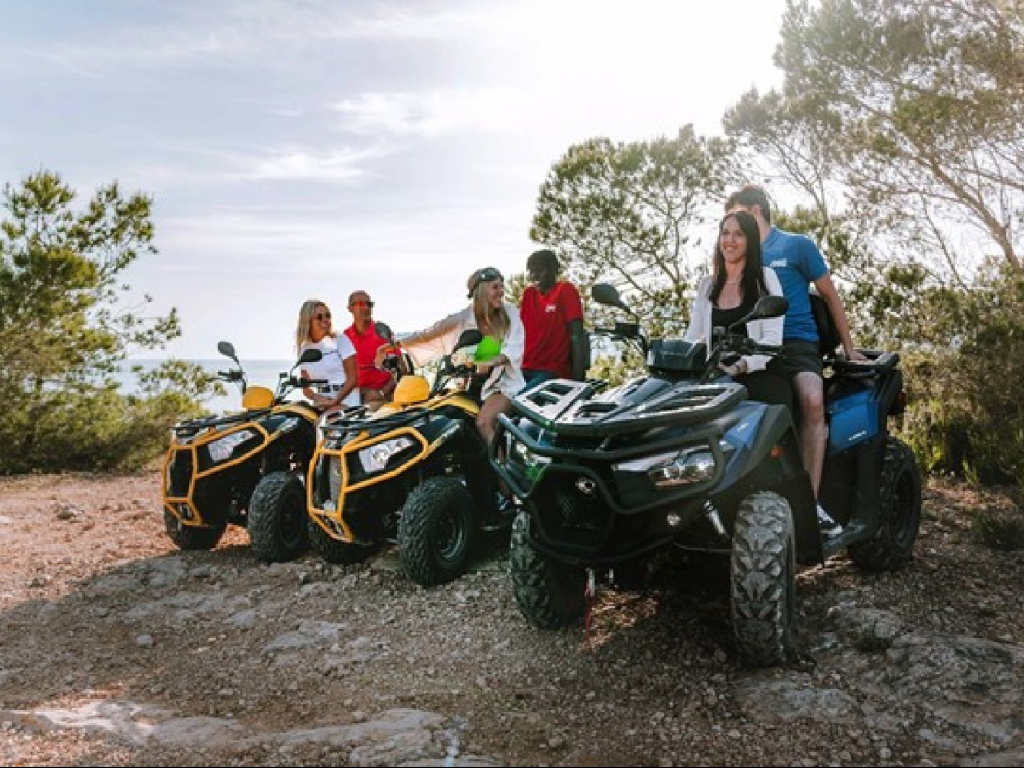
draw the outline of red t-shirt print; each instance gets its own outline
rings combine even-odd
[[[572,283],[560,281],[546,294],[541,294],[535,285],[529,285],[524,291],[521,302],[520,313],[525,332],[525,348],[522,368],[526,370],[541,370],[554,372],[558,377],[569,378],[572,374],[570,357],[571,341],[570,322],[583,318],[582,305],[578,291]]]

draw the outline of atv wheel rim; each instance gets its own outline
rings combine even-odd
[[[465,546],[466,534],[463,526],[460,522],[460,516],[457,510],[449,509],[437,519],[436,538],[436,550],[439,558],[442,562],[449,563],[458,561]]]
[[[909,549],[913,544],[917,530],[916,497],[913,479],[909,471],[902,471],[898,478],[891,503],[893,508],[891,516],[893,539],[897,547],[901,549]]]
[[[307,516],[304,504],[296,497],[287,499],[283,507],[280,522],[280,531],[281,539],[290,549],[299,546],[306,534]]]

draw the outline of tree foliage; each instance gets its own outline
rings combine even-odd
[[[117,392],[116,371],[129,352],[157,348],[181,333],[175,311],[163,317],[147,317],[143,312],[148,296],[140,306],[126,306],[129,287],[121,282],[125,270],[141,256],[155,254],[150,199],[140,194],[124,196],[116,183],[99,188],[81,210],[75,210],[76,193],[55,174],[44,171],[25,178],[20,186],[6,185],[3,191],[3,218],[0,222],[0,394],[5,404],[5,418],[0,421],[0,472],[132,466],[154,456],[155,446],[166,441],[167,427],[181,413],[198,411],[195,399],[211,389],[212,381],[195,366],[170,362],[178,378],[164,380],[148,398],[124,397]]]
[[[786,75],[782,92],[749,93],[725,117],[729,134],[771,157],[783,174],[820,202],[831,181],[847,193],[851,220],[931,258],[923,266],[941,279],[967,285],[984,255],[997,252],[1011,270],[1024,272],[1024,17],[1020,0],[790,0],[775,60]],[[969,260],[963,246],[964,231],[971,231],[977,242]]]
[[[674,137],[619,144],[600,137],[572,146],[550,170],[540,190],[536,212],[529,237],[557,251],[566,274],[586,294],[595,282],[615,283],[641,318],[648,330],[656,335],[678,333],[686,327],[690,296],[699,270],[709,262],[726,187],[735,181],[731,166],[731,144],[725,140],[698,138],[688,125]],[[606,322],[608,315],[597,307],[587,306],[591,322]]]
[[[1019,396],[1018,382],[1024,380],[1024,278],[995,259],[989,265],[991,274],[970,289],[941,289],[929,292],[926,299],[941,320],[929,329],[929,349],[908,356],[904,365],[912,404],[905,427],[928,469],[958,473],[982,483],[1013,483],[1024,492],[1024,403]]]

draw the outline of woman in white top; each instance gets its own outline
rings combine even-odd
[[[355,348],[345,334],[337,334],[333,331],[331,312],[325,303],[316,299],[309,299],[301,305],[296,331],[296,345],[297,355],[310,348],[317,348],[323,353],[320,361],[302,364],[301,375],[310,379],[326,379],[328,384],[303,389],[304,394],[318,408],[328,411],[359,405],[358,373]]]
[[[712,275],[701,280],[691,310],[690,324],[685,336],[688,341],[704,341],[710,350],[712,329],[717,326],[727,327],[749,313],[758,299],[765,294],[783,296],[780,282],[774,271],[762,264],[760,232],[752,214],[742,210],[729,213],[722,220],[714,254]],[[792,393],[790,383],[770,367],[772,356],[761,354],[742,355],[732,366],[721,366],[725,372],[746,386],[750,399],[792,407]],[[751,321],[745,324],[746,335],[760,344],[782,345],[784,318],[780,317]]]
[[[466,329],[479,329],[485,338],[478,347],[478,351],[490,348],[496,353],[487,360],[477,355],[476,367],[478,372],[488,374],[481,392],[482,406],[476,422],[483,439],[489,443],[494,434],[497,414],[510,412],[512,399],[526,384],[521,370],[525,341],[525,334],[519,312],[513,304],[504,301],[504,284],[502,274],[496,269],[491,267],[473,271],[467,282],[469,306],[448,316],[426,329],[400,338],[401,347],[409,354],[416,365],[421,366],[452,351],[459,336]]]

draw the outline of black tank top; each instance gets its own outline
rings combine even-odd
[[[712,313],[712,326],[718,326],[727,327],[745,316],[752,310],[756,300],[753,298],[743,300],[739,306],[731,309],[723,309],[713,306]],[[746,327],[734,329],[738,332],[746,334]]]

